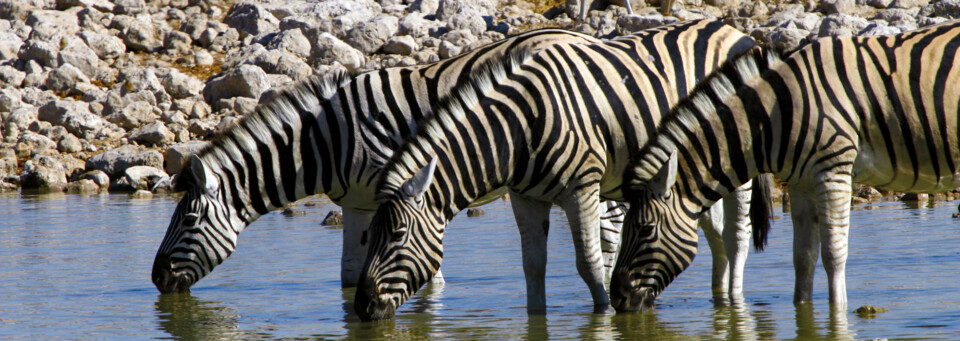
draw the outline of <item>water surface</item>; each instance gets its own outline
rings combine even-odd
[[[396,320],[362,324],[351,311],[354,290],[339,288],[339,269],[342,229],[319,226],[324,215],[337,207],[317,197],[299,203],[308,214],[289,218],[276,212],[264,216],[241,234],[237,252],[187,294],[160,296],[150,281],[151,264],[176,202],[172,196],[136,199],[123,195],[25,195],[0,193],[0,338],[5,339],[301,339],[381,338],[386,339],[695,339],[958,339],[960,330],[960,220],[951,218],[958,202],[941,203],[936,207],[911,208],[896,201],[864,206],[853,212],[847,279],[850,311],[832,313],[828,310],[825,273],[818,266],[813,304],[797,306],[792,303],[793,277],[790,214],[778,211],[766,253],[751,253],[747,266],[744,304],[733,306],[714,305],[710,291],[710,251],[703,242],[694,264],[662,294],[654,311],[634,314],[593,314],[589,292],[576,273],[571,238],[561,211],[554,208],[549,241],[547,288],[549,310],[545,316],[526,315],[519,238],[508,202],[498,201],[484,207],[486,214],[479,218],[457,217],[446,231],[444,269],[446,284],[428,286],[401,307]],[[851,311],[865,304],[890,309],[874,318],[859,317]]]

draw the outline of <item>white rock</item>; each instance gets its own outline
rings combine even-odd
[[[170,143],[174,141],[175,136],[162,122],[156,122],[131,131],[127,136],[129,141],[135,141],[143,145],[150,146],[162,145]]]
[[[8,65],[0,65],[0,83],[4,83],[19,88],[23,82],[24,78],[26,77],[26,73],[18,70],[12,66]]]
[[[124,54],[126,50],[126,46],[120,37],[104,35],[88,31],[80,32],[80,37],[84,39],[89,48],[93,50],[99,58],[106,60],[114,59]]]
[[[51,156],[38,156],[24,163],[23,171],[20,176],[20,184],[23,189],[34,189],[56,191],[62,191],[65,187],[67,183],[67,178],[66,171],[61,163]]]
[[[169,94],[175,99],[181,99],[191,97],[199,96],[204,86],[203,82],[196,78],[183,73],[176,69],[171,68],[164,74],[158,76],[160,82],[168,94]]]
[[[300,29],[289,29],[275,35],[268,40],[265,45],[266,48],[272,50],[284,50],[300,58],[305,59],[309,57],[311,48],[310,41],[301,31]]]
[[[182,168],[183,164],[190,156],[195,154],[210,144],[204,141],[189,141],[172,145],[165,150],[164,170],[169,174],[178,174]]]
[[[241,37],[248,35],[256,36],[273,32],[278,29],[279,20],[262,6],[258,4],[243,2],[235,4],[231,7],[223,21],[225,23],[231,27],[235,28],[241,33]]]
[[[122,175],[124,170],[133,166],[143,165],[158,168],[162,168],[163,158],[159,152],[152,150],[144,150],[143,148],[132,145],[125,145],[120,147],[94,156],[87,160],[86,167],[87,171],[100,170],[104,172],[112,178],[117,179]]]
[[[357,25],[347,33],[345,41],[352,46],[365,53],[374,53],[391,37],[396,34],[399,28],[399,19],[393,16],[382,15]]]
[[[366,55],[362,52],[356,49],[332,35],[328,33],[322,33],[317,40],[311,52],[311,61],[315,64],[323,64],[330,65],[336,62],[340,64],[349,70],[357,70],[366,62]]]
[[[239,96],[254,98],[259,98],[260,94],[269,88],[269,83],[266,74],[261,68],[254,65],[242,65],[237,68],[222,73],[207,82],[203,91],[205,100],[209,103],[214,103],[222,98],[229,98]]]
[[[90,112],[88,103],[66,100],[59,100],[49,102],[38,109],[38,119],[47,122],[65,127],[70,133],[87,138],[99,130],[105,124],[100,117]]]
[[[396,36],[392,38],[383,46],[383,50],[388,53],[404,55],[410,55],[419,49],[416,41],[412,36]]]

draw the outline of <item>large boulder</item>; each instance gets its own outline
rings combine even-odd
[[[23,40],[13,32],[0,31],[0,61],[5,60],[13,59],[17,57],[19,51],[23,45]]]
[[[357,25],[347,33],[345,40],[347,43],[361,51],[368,54],[376,52],[388,39],[397,33],[399,26],[399,18],[387,15],[382,15]]]
[[[143,145],[152,146],[167,144],[174,141],[175,136],[162,122],[156,122],[131,131],[128,137],[129,140],[137,142]]]
[[[37,10],[30,12],[25,23],[33,28],[30,36],[31,40],[38,40],[59,43],[60,39],[66,37],[73,36],[80,31],[80,27],[77,16],[75,11]]]
[[[231,27],[236,29],[240,32],[242,37],[248,35],[257,36],[277,31],[279,20],[262,6],[258,4],[243,2],[235,4],[231,7],[223,21],[225,23]]]
[[[100,73],[101,67],[101,63],[99,55],[94,50],[87,46],[85,42],[80,38],[73,36],[63,39],[65,46],[60,51],[58,55],[58,65],[70,64],[78,68],[86,76],[90,78],[94,78]]]
[[[85,166],[86,171],[99,170],[105,173],[113,179],[119,179],[127,168],[140,165],[149,166],[157,168],[162,167],[163,161],[163,157],[159,152],[152,150],[148,150],[132,145],[126,145],[94,156],[88,159]]]
[[[163,171],[155,167],[147,166],[132,166],[123,171],[124,172],[121,183],[124,183],[136,190],[152,190],[157,184],[169,179],[169,175]]]
[[[89,104],[70,100],[56,100],[48,103],[39,108],[38,115],[39,120],[48,122],[65,127],[70,133],[87,138],[91,138],[99,129],[103,127],[104,123],[100,117],[90,112],[89,108]]]
[[[366,55],[361,51],[356,49],[332,35],[328,33],[323,33],[317,39],[311,53],[311,62],[315,64],[328,65],[335,63],[339,63],[349,70],[357,70],[366,62]]]
[[[117,58],[124,54],[126,50],[126,46],[121,38],[110,35],[105,35],[88,31],[84,31],[80,33],[80,37],[85,41],[88,46],[99,58],[107,60]]]
[[[61,191],[67,186],[67,178],[66,171],[61,163],[51,156],[40,155],[28,161],[24,164],[23,171],[20,175],[20,184],[23,189],[34,189],[44,191]]]
[[[195,154],[204,148],[210,145],[208,142],[202,141],[187,141],[189,142],[178,143],[167,148],[165,153],[164,168],[168,174],[178,174],[182,168],[183,165],[190,156]]]
[[[260,67],[253,65],[242,65],[234,69],[229,70],[218,75],[208,81],[203,91],[205,100],[209,103],[213,104],[223,98],[230,98],[238,96],[253,98],[259,98],[260,94],[270,88],[269,80],[266,74]]]

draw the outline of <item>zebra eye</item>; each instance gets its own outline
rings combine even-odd
[[[198,215],[194,213],[189,213],[191,214],[186,214],[183,220],[183,225],[187,227],[194,227],[198,219]]]
[[[404,223],[400,223],[397,227],[392,233],[392,241],[394,242],[398,242],[402,240],[405,236],[407,233],[408,229],[406,224]]]

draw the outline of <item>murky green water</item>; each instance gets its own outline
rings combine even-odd
[[[935,208],[909,208],[898,202],[876,204],[853,213],[848,274],[849,311],[833,315],[828,310],[825,273],[818,269],[814,304],[797,307],[792,303],[793,276],[789,214],[778,212],[768,252],[752,255],[747,265],[746,304],[735,307],[714,307],[709,288],[710,259],[704,242],[694,265],[666,290],[653,313],[594,315],[589,294],[576,273],[570,235],[559,210],[554,211],[547,282],[549,313],[545,316],[526,315],[519,240],[508,203],[499,201],[485,207],[487,214],[478,218],[457,217],[447,232],[443,267],[447,284],[429,286],[404,305],[394,321],[361,324],[349,311],[354,291],[339,288],[340,230],[320,226],[320,219],[335,206],[319,201],[300,207],[309,214],[290,218],[275,212],[263,217],[242,234],[236,254],[197,284],[191,294],[160,296],[149,280],[151,264],[175,203],[173,198],[131,199],[124,195],[77,196],[73,195],[24,196],[0,193],[0,339],[274,339],[380,338],[389,339],[733,339],[871,339],[875,338],[960,339],[960,221],[950,217],[958,205],[954,201]],[[891,310],[871,319],[861,318],[850,311],[862,305],[874,305]]]

